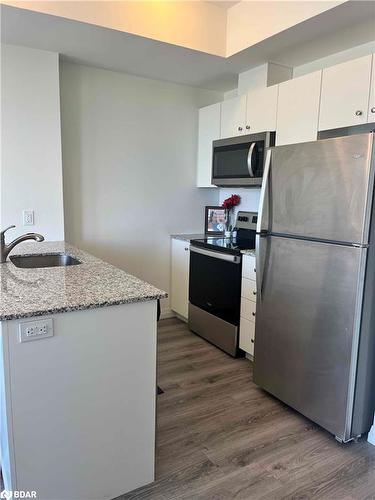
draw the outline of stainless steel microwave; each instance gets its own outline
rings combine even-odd
[[[263,133],[252,134],[213,141],[212,176],[212,184],[219,186],[260,186],[262,183],[265,155],[266,149],[275,145],[275,132],[261,132]]]

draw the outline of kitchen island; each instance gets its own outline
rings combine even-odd
[[[156,321],[157,299],[166,298],[166,293],[64,242],[27,243],[16,247],[10,255],[67,254],[78,260],[79,264],[60,267],[22,268],[9,261],[0,265],[0,389],[1,409],[0,438],[1,464],[6,489],[35,491],[38,499],[110,499],[154,480],[156,360]]]

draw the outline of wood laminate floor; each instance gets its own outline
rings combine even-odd
[[[158,383],[165,392],[157,397],[157,423],[156,482],[119,498],[123,500],[134,499],[211,499],[220,500],[241,499],[325,499],[331,500],[375,499],[375,448],[364,441],[341,445],[329,434],[260,389],[252,381],[252,363],[245,359],[233,359],[189,331],[186,325],[177,319],[160,321],[158,337]]]

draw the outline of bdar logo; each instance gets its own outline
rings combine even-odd
[[[0,499],[4,499],[8,500],[13,499],[35,499],[37,498],[36,493],[35,491],[29,491],[17,490],[13,491],[7,490],[3,490],[0,494]]]

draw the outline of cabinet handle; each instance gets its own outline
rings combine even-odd
[[[253,269],[254,273],[256,273],[256,268]]]
[[[370,111],[372,112],[370,113],[375,113],[375,107],[372,107]]]
[[[238,131],[242,131],[243,129],[240,125],[238,128]]]
[[[246,129],[249,130],[250,130],[250,126],[248,125],[246,125]]]
[[[251,339],[251,343],[254,343],[254,339]]]
[[[356,116],[360,116],[364,113],[360,110],[357,110],[355,113]]]
[[[254,312],[252,312],[252,316],[254,316],[255,318],[256,314],[255,312]]]
[[[255,291],[253,291],[253,295],[256,295],[257,292]]]

